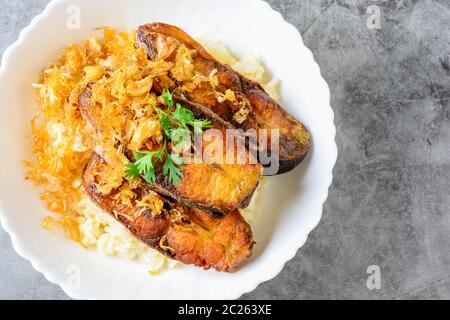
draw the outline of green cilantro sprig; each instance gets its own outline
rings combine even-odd
[[[175,104],[172,93],[165,91],[161,96],[165,105],[167,106],[167,111],[154,106],[158,116],[161,128],[164,132],[164,147],[157,151],[137,152],[133,152],[136,162],[129,162],[126,166],[125,177],[132,179],[142,176],[147,183],[154,183],[156,180],[156,171],[158,163],[164,161],[163,170],[163,175],[168,177],[169,182],[173,185],[179,184],[183,173],[180,167],[184,165],[183,160],[179,155],[169,152],[167,146],[169,142],[175,151],[179,150],[187,143],[191,141],[191,128],[197,134],[201,134],[204,129],[212,127],[212,122],[209,120],[202,120],[196,119],[194,114],[190,110],[183,107],[178,103]]]
[[[157,161],[162,161],[164,154],[165,148],[157,151],[151,151],[143,153],[133,151],[133,155],[136,160],[134,163],[130,161],[126,166],[125,177],[132,179],[142,176],[147,183],[154,183],[156,180],[156,175],[155,168]]]

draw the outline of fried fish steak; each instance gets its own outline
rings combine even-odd
[[[262,148],[273,157],[278,157],[279,163],[278,175],[290,171],[303,161],[310,147],[310,134],[303,124],[285,111],[280,105],[273,100],[257,82],[251,81],[228,66],[220,63],[213,57],[196,41],[185,32],[177,27],[162,23],[151,23],[139,27],[137,33],[137,45],[145,48],[151,60],[163,60],[176,63],[177,55],[187,48],[192,53],[193,73],[199,74],[204,77],[217,76],[218,84],[214,86],[207,82],[202,82],[194,87],[188,83],[190,79],[173,73],[169,76],[161,76],[155,83],[155,88],[175,90],[174,94],[180,101],[187,100],[194,103],[209,114],[213,114],[234,126],[245,130],[254,129],[258,132],[262,129],[270,130],[279,129],[279,148],[278,153],[271,149],[271,142]],[[235,98],[230,100],[218,99],[217,92],[224,94],[231,89]]]
[[[168,181],[161,168],[157,168],[157,180],[148,187],[159,193],[192,207],[211,212],[219,212],[225,214],[233,212],[239,208],[246,208],[249,204],[254,192],[260,181],[262,172],[262,167],[248,150],[240,148],[238,153],[237,139],[230,143],[225,139],[227,132],[227,126],[215,120],[213,128],[203,132],[200,144],[202,151],[197,154],[202,156],[198,157],[199,161],[193,161],[182,166],[183,173],[180,183],[175,186]],[[79,97],[79,106],[83,116],[95,129],[97,121],[98,106],[92,103],[90,89],[86,88]],[[128,149],[125,153],[131,162],[135,160],[132,153]],[[231,154],[233,159],[226,161]],[[190,107],[188,102],[184,107]]]
[[[149,246],[169,257],[185,264],[190,264],[207,269],[213,268],[221,272],[232,272],[245,259],[251,255],[252,249],[254,243],[251,228],[245,221],[237,209],[226,216],[213,216],[209,213],[196,208],[190,208],[180,203],[169,200],[153,192],[146,183],[141,182],[131,190],[135,195],[134,199],[128,203],[119,197],[122,186],[106,195],[99,191],[97,184],[98,176],[107,164],[98,154],[93,154],[84,171],[82,177],[84,187],[91,200],[99,207],[113,216],[120,222],[137,238]],[[139,206],[140,201],[150,194],[154,202],[161,203],[160,210]]]

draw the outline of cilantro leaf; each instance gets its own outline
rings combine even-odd
[[[136,160],[140,160],[141,158],[145,156],[145,153],[142,153],[134,151],[132,152],[134,157]]]
[[[209,119],[205,119],[203,120],[196,120],[193,125],[194,133],[197,134],[197,135],[202,133],[204,129],[211,128],[212,126],[212,121],[208,120]]]
[[[179,127],[180,128],[173,129],[171,132],[170,138],[174,145],[179,145],[183,143],[183,142],[190,141],[191,139],[191,131],[185,128]]]
[[[170,120],[169,116],[165,115],[159,119],[159,120],[161,127],[161,129],[163,129],[167,137],[170,139],[172,130],[173,128],[172,122]]]
[[[177,185],[179,184],[181,180],[181,176],[183,175],[182,171],[177,165],[181,165],[182,163],[182,158],[177,155],[172,155],[167,152],[166,153],[166,160],[163,169],[163,175],[168,176],[169,182],[173,185]]]
[[[167,107],[166,111],[154,105],[153,107],[156,111],[161,128],[164,132],[164,146],[161,150],[144,152],[133,152],[134,158],[137,160],[133,163],[131,162],[126,165],[126,177],[133,178],[140,176],[148,183],[154,183],[157,177],[155,171],[157,164],[163,162],[164,158],[163,174],[168,177],[169,182],[174,185],[179,184],[183,173],[180,167],[184,165],[183,160],[178,154],[169,154],[168,147],[171,142],[172,149],[177,152],[180,152],[191,145],[192,141],[191,128],[197,134],[201,134],[203,129],[212,127],[212,122],[207,119],[197,119],[192,111],[186,108],[182,107],[180,103],[175,104],[172,92],[166,91],[160,96]],[[172,109],[176,106],[175,110]]]
[[[164,149],[156,151],[152,151],[143,153],[139,152],[132,152],[136,160],[134,163],[127,163],[126,176],[130,178],[136,178],[141,175],[147,183],[154,183],[156,180],[155,166],[156,167],[157,160],[161,161],[164,154]]]
[[[134,163],[136,167],[141,175],[145,175],[148,171],[154,170],[155,165],[154,164],[151,156],[147,155],[146,155],[142,157]]]
[[[144,179],[147,183],[152,184],[156,182],[156,174],[154,170],[153,170],[146,172],[143,176]]]
[[[188,124],[189,125],[193,125],[195,121],[195,117],[192,111],[188,109],[184,108],[178,103],[177,102],[176,109],[172,114],[172,117],[176,120],[178,121],[180,126],[186,128]]]
[[[137,168],[134,163],[130,162],[126,165],[125,173],[125,177],[129,179],[135,179],[140,176],[139,170]]]
[[[164,104],[171,108],[174,106],[173,96],[171,92],[167,90],[168,91],[164,91],[164,92],[161,97],[162,97]]]
[[[201,125],[203,129],[208,128],[212,128],[213,126],[213,125],[212,121],[208,119],[203,119],[205,120],[201,120]]]
[[[177,154],[171,154],[171,158],[173,162],[177,165],[183,165],[183,158]]]

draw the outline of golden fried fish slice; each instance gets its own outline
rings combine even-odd
[[[190,208],[178,202],[173,202],[153,192],[146,183],[141,182],[132,190],[136,196],[131,203],[126,203],[117,196],[127,185],[126,184],[106,195],[100,192],[97,186],[97,177],[107,164],[99,155],[93,154],[84,171],[82,178],[84,187],[91,200],[102,209],[109,213],[125,226],[134,236],[149,246],[159,251],[165,255],[175,260],[207,269],[212,268],[222,272],[231,272],[245,259],[250,256],[254,242],[251,229],[237,210],[225,216],[213,216],[209,213],[195,208]],[[138,202],[150,194],[154,197],[154,201],[163,203],[161,210],[157,212],[147,208],[140,208]]]
[[[201,145],[202,149],[200,161],[187,164],[182,166],[183,175],[179,184],[173,185],[167,181],[167,177],[162,172],[162,168],[158,168],[156,182],[148,186],[155,191],[176,200],[189,206],[212,212],[219,212],[225,214],[231,213],[237,209],[247,207],[261,178],[262,167],[252,156],[247,149],[243,148],[238,149],[236,139],[233,144],[226,141],[227,127],[223,124],[216,121],[213,125],[213,130],[209,129],[204,132],[201,139]],[[90,99],[92,95],[88,87],[79,97],[79,103],[82,115],[92,126],[96,127],[96,111],[99,106],[93,104]],[[135,160],[129,150],[126,154],[131,161]],[[232,156],[231,162],[227,160],[230,155]],[[189,108],[189,103],[184,106]]]
[[[188,80],[174,74],[170,77],[163,75],[155,82],[154,89],[158,90],[175,89],[174,97],[182,101],[187,100],[196,104],[204,111],[208,109],[208,114],[213,113],[218,117],[238,128],[247,129],[255,129],[258,133],[262,129],[279,129],[279,150],[278,154],[279,166],[278,174],[287,172],[295,168],[305,158],[310,147],[310,134],[301,122],[290,115],[277,103],[269,96],[259,84],[246,78],[228,66],[220,63],[213,57],[197,42],[182,30],[174,26],[162,23],[151,23],[139,27],[137,33],[137,45],[145,48],[151,61],[163,59],[172,62],[176,61],[179,48],[183,47],[192,51],[194,69],[193,73],[199,74],[204,77],[217,76],[218,83],[215,87],[206,81],[192,87]],[[225,93],[230,89],[234,95],[234,99],[228,100],[217,99],[217,92]],[[271,145],[269,140],[268,147],[261,147],[270,155],[276,157],[276,151],[271,149]]]

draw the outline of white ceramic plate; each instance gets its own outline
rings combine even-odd
[[[332,172],[337,156],[333,118],[329,90],[311,53],[305,46],[297,29],[283,20],[282,16],[263,1],[255,0],[72,0],[58,0],[50,3],[42,14],[34,19],[30,25],[21,32],[19,40],[6,51],[2,60],[0,76],[0,136],[1,156],[0,215],[3,228],[10,234],[14,248],[50,281],[61,286],[68,295],[75,298],[94,299],[233,299],[255,289],[258,284],[275,277],[305,242],[310,231],[318,224],[332,178]],[[45,231],[41,226],[42,217],[47,214],[36,190],[24,178],[23,160],[30,158],[29,122],[35,105],[32,84],[36,82],[40,71],[60,54],[60,49],[71,43],[82,40],[97,27],[108,25],[116,28],[131,29],[141,24],[155,21],[167,22],[179,26],[195,37],[205,36],[222,41],[238,55],[251,50],[263,60],[274,77],[282,80],[283,104],[288,111],[307,125],[313,137],[313,147],[306,161],[291,173],[271,178],[262,193],[261,214],[254,231],[256,245],[251,259],[236,273],[228,274],[188,267],[166,271],[158,276],[148,276],[145,265],[133,261],[104,257],[97,253],[83,250],[80,246],[67,240],[63,236]],[[69,15],[77,13],[78,7],[81,20],[80,29],[67,29]],[[80,270],[80,286],[75,285],[70,276],[75,271]]]

